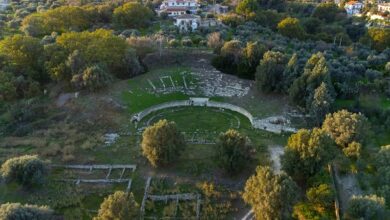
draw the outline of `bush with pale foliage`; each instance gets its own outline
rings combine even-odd
[[[368,126],[368,121],[366,117],[360,113],[352,113],[346,110],[342,110],[332,114],[328,114],[325,119],[322,127],[335,141],[340,147],[347,147],[351,143],[355,141],[361,143],[363,142],[367,134]]]
[[[43,184],[45,180],[45,176],[46,176],[48,172],[48,168],[47,163],[43,161],[36,155],[23,155],[25,156],[16,157],[9,159],[2,164],[0,171],[1,176],[8,182],[14,181],[26,187],[30,187]]]
[[[0,219],[3,220],[47,220],[54,219],[53,212],[49,207],[45,206],[41,206],[31,205],[27,204],[23,205],[19,203],[7,203],[0,205]]]
[[[132,193],[126,193],[122,191],[116,191],[115,193],[106,197],[100,206],[97,217],[94,217],[94,220],[114,220],[136,219],[138,212],[139,208],[137,202],[136,202]]]

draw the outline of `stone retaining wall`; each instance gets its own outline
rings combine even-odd
[[[232,104],[226,103],[221,102],[211,101],[207,98],[191,98],[188,100],[176,101],[168,102],[156,105],[148,108],[132,116],[132,122],[139,122],[148,115],[154,112],[165,109],[178,107],[201,106],[214,108],[225,109],[239,113],[247,118],[250,122],[253,128],[260,129],[279,134],[283,132],[296,132],[296,129],[292,127],[289,127],[289,120],[282,116],[274,116],[266,118],[260,119],[254,117],[250,112],[243,108]]]
[[[132,121],[136,121],[138,122],[140,121],[148,115],[154,112],[165,109],[170,108],[179,107],[198,106],[202,106],[197,103],[195,103],[191,98],[190,100],[176,101],[168,102],[152,106],[136,114],[132,117]],[[208,107],[225,109],[240,113],[241,114],[248,118],[248,119],[252,124],[253,126],[253,116],[248,111],[243,108],[227,103],[217,102],[207,100],[209,101],[205,101],[203,106]]]

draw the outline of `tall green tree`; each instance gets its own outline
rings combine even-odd
[[[276,91],[277,92],[281,91],[283,87],[283,82],[282,84],[284,70],[288,60],[286,56],[279,52],[269,51],[264,54],[262,61],[261,60],[256,72],[256,82],[258,89],[262,91],[267,93]]]
[[[92,219],[97,220],[115,220],[134,219],[138,216],[138,212],[139,208],[137,202],[136,202],[132,193],[126,193],[122,191],[116,191],[115,193],[110,195],[104,199],[100,206],[97,216]]]
[[[258,65],[261,59],[266,51],[266,47],[258,42],[247,42],[246,46],[243,50],[243,58],[237,69],[238,75],[240,77],[244,78],[253,79],[255,78],[256,68]]]
[[[312,130],[300,129],[297,133],[293,134],[289,137],[287,145],[285,148],[285,152],[281,159],[282,168],[288,174],[295,180],[299,181],[303,181],[307,178],[312,176],[323,168],[329,161],[333,159],[336,154],[336,147],[333,140],[329,136],[328,134],[321,129],[315,128]]]
[[[332,107],[334,100],[331,94],[328,89],[326,84],[323,81],[320,86],[314,91],[314,97],[313,97],[310,109],[311,114],[314,118],[315,122],[316,125],[320,125],[325,117],[327,113],[329,113]]]
[[[283,73],[283,92],[286,94],[296,78],[298,78],[300,73],[299,72],[298,59],[298,55],[295,53],[294,53],[289,60]]]
[[[248,162],[252,158],[250,153],[252,148],[249,142],[249,139],[241,134],[235,130],[231,129],[220,135],[218,141],[216,145],[216,152],[215,159],[220,167],[224,169],[227,173],[232,174],[236,173],[242,170],[246,166]]]
[[[156,167],[166,165],[174,161],[180,155],[181,151],[185,148],[186,144],[183,136],[179,131],[175,123],[173,122],[169,122],[166,120],[161,120],[145,129],[142,136],[142,141],[141,145],[143,154],[149,161],[153,167]]]
[[[332,114],[328,114],[325,119],[322,126],[323,130],[329,134],[335,141],[339,146],[343,148],[347,147],[349,143],[351,143],[355,141],[359,143],[363,143],[367,135],[367,131],[369,127],[368,121],[366,117],[360,113],[352,113],[346,110],[341,110]]]
[[[293,205],[298,201],[299,189],[294,181],[287,175],[285,173],[275,174],[270,167],[257,166],[256,173],[247,180],[244,191],[243,196],[244,201],[251,206],[254,211],[256,219],[289,219],[291,216]]]
[[[333,22],[336,18],[336,16],[340,11],[337,5],[332,2],[329,2],[325,3],[319,3],[313,12],[312,16],[318,18],[327,22]]]
[[[295,80],[289,90],[289,95],[292,102],[302,107],[306,108],[311,106],[312,98],[314,95],[315,89],[319,87],[323,83],[325,83],[330,94],[333,94],[334,89],[332,84],[328,66],[327,65],[326,60],[322,53],[318,53],[314,54],[308,60],[305,66],[303,74]]]

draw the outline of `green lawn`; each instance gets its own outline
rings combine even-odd
[[[152,71],[148,73],[134,78],[129,80],[129,90],[122,93],[122,100],[127,104],[129,113],[135,113],[140,111],[148,107],[158,104],[170,101],[177,100],[184,100],[189,98],[189,96],[179,91],[168,93],[154,93],[153,88],[150,84],[150,82],[158,89],[162,89],[163,87],[160,77],[170,76],[176,86],[184,86],[183,75],[186,77],[187,86],[194,85],[196,84],[196,81],[190,73],[188,68],[180,67],[173,67],[171,68],[164,68]],[[167,86],[172,87],[172,84],[169,78],[165,78],[163,81]]]
[[[152,124],[156,122],[161,119],[165,119],[176,122],[177,126],[183,131],[189,132],[200,131],[215,131],[220,132],[228,130],[230,128],[236,128],[241,125],[241,120],[239,114],[234,112],[228,111],[221,111],[217,109],[212,108],[198,107],[181,107],[179,108],[167,109],[154,113],[150,115],[145,119],[141,122],[143,126],[147,126],[147,123]]]

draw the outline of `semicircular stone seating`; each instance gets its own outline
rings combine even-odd
[[[232,111],[237,112],[245,116],[250,122],[253,128],[260,129],[275,133],[280,133],[284,131],[291,132],[296,132],[296,129],[288,126],[289,120],[281,116],[275,116],[262,119],[258,119],[254,117],[250,112],[243,108],[229,103],[219,102],[209,100],[209,98],[193,97],[186,100],[172,101],[159,104],[150,107],[145,109],[144,110],[133,115],[131,121],[137,123],[150,114],[154,112],[169,108],[192,106],[202,106],[206,107],[215,108],[226,109]]]

